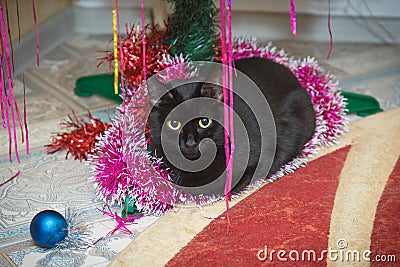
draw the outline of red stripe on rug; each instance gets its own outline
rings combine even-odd
[[[326,254],[321,262],[307,260],[309,255],[313,258],[312,252],[306,252],[312,250],[316,251],[316,258],[320,257],[321,250],[327,250],[331,215],[340,174],[351,146],[347,146],[311,162],[306,167],[298,169],[295,173],[286,176],[275,182],[266,185],[246,198],[230,209],[231,226],[228,235],[226,235],[227,222],[222,215],[213,221],[201,232],[196,236],[177,254],[168,262],[167,266],[256,266],[270,263],[280,265],[285,263],[279,260],[277,251],[283,250],[287,253],[279,257],[288,259],[286,263],[291,265],[302,264],[308,266],[317,266],[326,265]],[[305,262],[295,262],[290,258],[297,259],[297,253],[290,250],[296,250],[299,254],[298,258],[302,260],[302,254],[305,250]],[[258,259],[257,253],[262,260],[267,245],[267,256],[264,262]]]
[[[395,256],[397,261],[400,261],[400,157],[388,180],[378,205],[375,217],[374,226],[371,237],[371,247],[370,249],[372,253],[370,257],[372,261],[371,266],[382,266],[382,261],[386,262],[386,266],[390,266],[391,261],[393,265],[394,258],[390,259],[391,255]],[[378,255],[378,259],[374,257]]]

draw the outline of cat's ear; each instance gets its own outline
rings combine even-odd
[[[221,101],[223,100],[223,90],[222,86],[219,85],[222,84],[221,71],[214,71],[207,79],[203,85],[201,89],[201,95],[205,97],[209,97]]]
[[[161,101],[167,98],[171,99],[174,97],[173,96],[170,91],[170,86],[166,83],[161,82],[156,76],[148,78],[147,81],[147,85],[149,100],[151,106],[157,106],[157,107],[163,102]]]

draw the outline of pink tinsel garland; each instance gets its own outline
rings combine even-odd
[[[98,155],[91,160],[91,164],[97,186],[98,196],[106,202],[122,204],[128,194],[135,199],[135,203],[139,210],[145,213],[160,215],[172,208],[176,204],[192,202],[197,205],[209,204],[221,198],[212,196],[191,196],[178,191],[168,183],[169,178],[168,171],[160,169],[161,159],[150,157],[147,150],[145,134],[145,121],[140,120],[146,112],[147,102],[147,89],[144,85],[133,89],[134,93],[129,94],[131,98],[127,106],[121,106],[110,128],[104,136],[100,138],[98,148]],[[304,147],[302,155],[285,164],[275,175],[262,179],[252,186],[257,187],[265,181],[273,181],[307,163],[307,157],[316,153],[319,146],[337,143],[338,137],[347,130],[347,121],[345,117],[345,110],[346,104],[333,75],[327,73],[320,67],[315,59],[310,57],[300,60],[288,57],[283,50],[279,51],[270,44],[266,46],[258,46],[256,39],[246,38],[248,39],[236,39],[233,45],[233,59],[253,57],[265,57],[285,66],[293,72],[303,86],[308,91],[313,102],[316,115],[316,128],[314,136]],[[170,57],[165,57],[167,67],[174,61]],[[183,58],[175,58],[176,62],[182,64]],[[149,162],[153,167],[149,168]]]

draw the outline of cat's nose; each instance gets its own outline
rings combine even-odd
[[[187,137],[187,139],[185,143],[185,146],[189,149],[194,149],[197,145],[197,143],[193,134],[189,134]]]

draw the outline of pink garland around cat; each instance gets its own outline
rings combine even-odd
[[[170,178],[167,170],[160,168],[162,159],[150,156],[147,149],[146,128],[146,116],[149,107],[146,86],[142,85],[129,91],[126,97],[130,98],[127,104],[121,106],[118,110],[112,125],[100,139],[97,148],[97,155],[92,158],[90,163],[97,186],[98,197],[108,203],[123,205],[127,194],[133,198],[138,209],[147,214],[161,215],[169,210],[175,205],[192,203],[198,206],[210,204],[221,198],[213,196],[194,196],[186,194],[176,189],[168,182]],[[254,38],[236,39],[233,44],[233,59],[256,57],[262,57],[270,59],[289,68],[308,92],[313,102],[316,115],[316,127],[314,137],[304,146],[302,155],[285,164],[275,175],[260,180],[251,187],[257,187],[266,182],[271,182],[307,163],[307,158],[315,154],[320,147],[337,143],[339,137],[347,130],[347,121],[345,117],[346,102],[339,90],[338,84],[334,76],[322,69],[314,58],[309,57],[300,60],[288,57],[283,50],[278,50],[270,44],[263,46],[259,46]],[[181,66],[189,66],[182,57],[173,58],[166,54],[161,62],[165,68],[178,62],[176,70],[170,73],[169,78],[189,78],[195,73],[195,69],[186,68]]]

